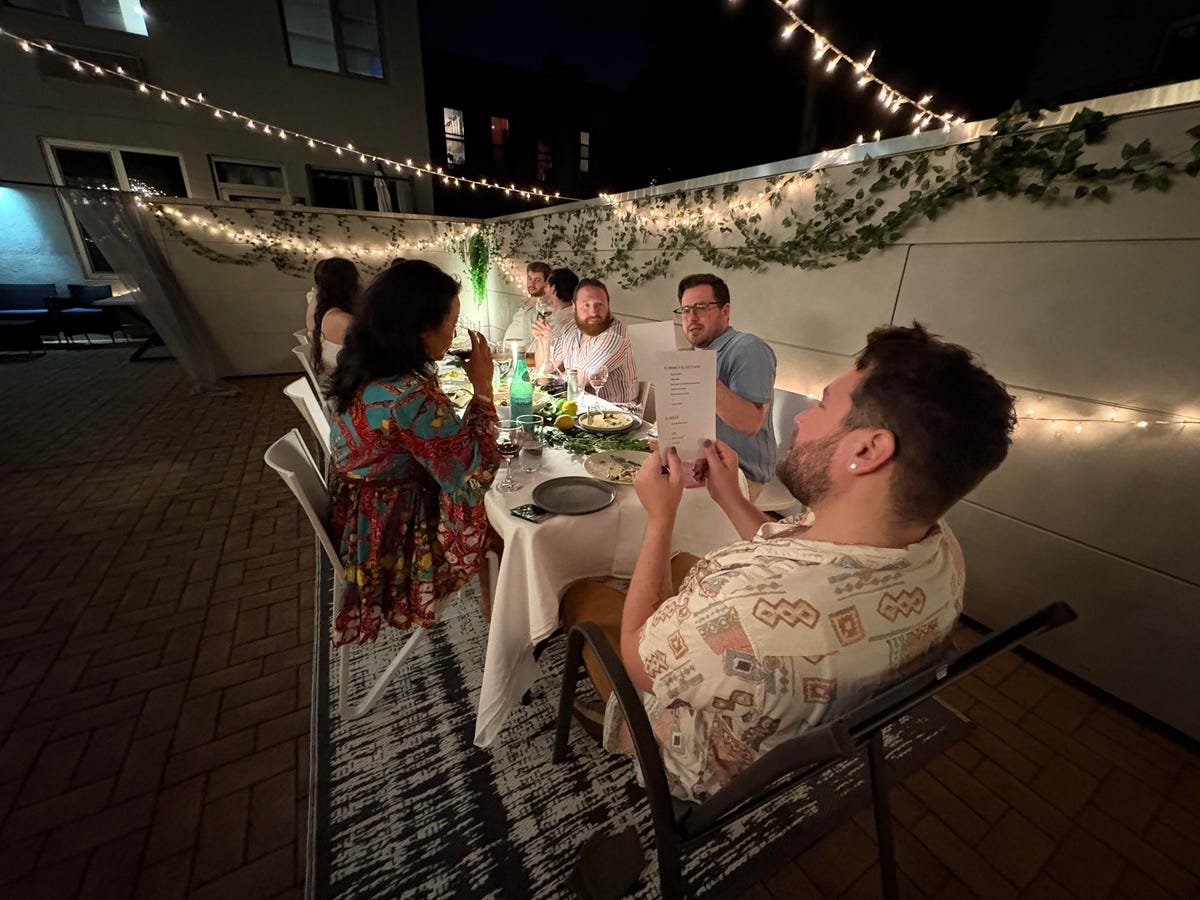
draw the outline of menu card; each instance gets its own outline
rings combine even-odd
[[[716,352],[709,350],[685,350],[655,353],[653,379],[659,444],[664,454],[673,446],[682,460],[691,460],[697,457],[701,441],[715,438],[716,404]]]

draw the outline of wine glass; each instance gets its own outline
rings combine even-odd
[[[607,383],[609,376],[609,371],[607,365],[601,365],[588,372],[588,382],[595,392],[598,399],[600,390]]]
[[[472,343],[469,331],[461,319],[456,325],[451,344],[448,350],[448,355],[456,358],[461,362],[471,357]]]
[[[496,491],[504,493],[518,490],[521,486],[512,478],[512,462],[519,454],[525,434],[524,428],[514,420],[500,420],[496,426],[497,450],[506,461],[506,471],[504,480],[494,486]]]
[[[511,353],[506,352],[508,348],[496,343],[491,343],[494,365],[494,369],[497,381],[497,387],[507,385],[509,376],[513,367],[513,359]]]

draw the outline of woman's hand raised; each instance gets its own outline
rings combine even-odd
[[[470,356],[463,364],[463,370],[471,383],[476,395],[491,397],[492,393],[493,365],[492,353],[488,342],[479,332],[471,330],[469,334],[472,346]]]

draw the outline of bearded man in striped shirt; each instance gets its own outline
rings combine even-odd
[[[628,332],[623,324],[611,315],[608,290],[600,280],[586,277],[579,282],[574,295],[575,319],[576,328],[567,328],[549,348],[550,371],[577,370],[585,377],[603,365],[608,369],[608,381],[596,391],[598,397],[615,403],[635,402],[638,394],[638,380]],[[549,329],[534,325],[534,336],[544,348],[549,339]],[[538,358],[546,358],[542,352]]]

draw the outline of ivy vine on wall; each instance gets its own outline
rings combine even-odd
[[[602,204],[493,224],[485,230],[494,255],[519,260],[546,259],[593,277],[615,277],[623,287],[632,287],[669,274],[674,263],[691,251],[716,268],[759,270],[771,265],[814,270],[856,260],[898,241],[920,220],[934,220],[968,198],[1023,197],[1037,204],[1108,201],[1119,186],[1137,191],[1166,190],[1181,172],[1194,178],[1200,171],[1200,125],[1186,132],[1197,143],[1172,159],[1164,159],[1148,139],[1122,147],[1120,164],[1104,165],[1086,158],[1090,147],[1104,142],[1113,118],[1085,108],[1062,126],[1042,127],[1042,110],[1024,110],[1017,104],[997,118],[993,131],[975,142],[858,163],[841,186],[814,170],[769,178],[753,196],[744,196],[744,184],[680,192],[618,204]],[[815,181],[810,202],[803,207],[793,204],[798,186]],[[764,223],[764,210],[774,213]]]

